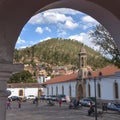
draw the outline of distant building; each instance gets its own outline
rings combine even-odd
[[[11,84],[7,84],[7,90],[11,91],[11,95],[9,96],[18,96],[23,98],[29,95],[39,96],[43,94],[43,86],[42,88],[41,84],[33,83],[13,83]]]

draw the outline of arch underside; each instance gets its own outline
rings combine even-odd
[[[35,0],[37,1],[29,0],[22,0],[18,1],[14,0],[1,0],[0,5],[0,50],[0,62],[3,63],[12,63],[13,61],[13,54],[15,45],[20,33],[24,26],[31,17],[36,14],[40,12],[42,12],[49,9],[58,8],[69,8],[77,10],[85,13],[93,17],[94,18],[104,26],[110,33],[114,39],[117,46],[120,51],[119,37],[120,38],[119,34],[120,28],[120,18],[119,13],[120,9],[119,4],[120,6],[120,1],[118,0],[114,1],[106,0],[81,0],[44,0],[46,1],[40,0]],[[114,7],[113,5],[114,3]]]

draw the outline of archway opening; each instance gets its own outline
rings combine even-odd
[[[83,96],[83,89],[81,83],[79,86],[78,84],[77,95],[78,99],[80,100]]]

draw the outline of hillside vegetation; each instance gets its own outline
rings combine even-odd
[[[78,53],[79,53],[82,46],[82,42],[81,44],[80,42],[68,39],[54,38],[39,43],[31,47],[28,47],[24,49],[19,50],[15,50],[14,58],[14,62],[20,62],[25,64],[29,64],[36,65],[36,62],[41,64],[42,63],[47,63],[51,65],[58,66],[62,66],[71,65],[76,67],[77,69],[78,63]],[[104,58],[101,54],[95,51],[87,46],[85,46],[85,48],[87,52],[87,64],[93,68],[91,69],[95,69],[103,67],[109,64],[108,60]]]

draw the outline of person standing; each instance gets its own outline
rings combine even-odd
[[[35,99],[35,103],[37,107],[39,103],[38,98],[37,96]]]
[[[11,109],[11,101],[12,100],[8,99],[7,104],[7,109]]]
[[[61,107],[62,103],[62,99],[60,98],[58,102],[59,102],[59,107]]]
[[[20,110],[21,106],[21,100],[18,100],[18,107]]]
[[[91,101],[90,103],[90,107],[88,111],[88,115],[90,116],[94,111],[94,107]]]

